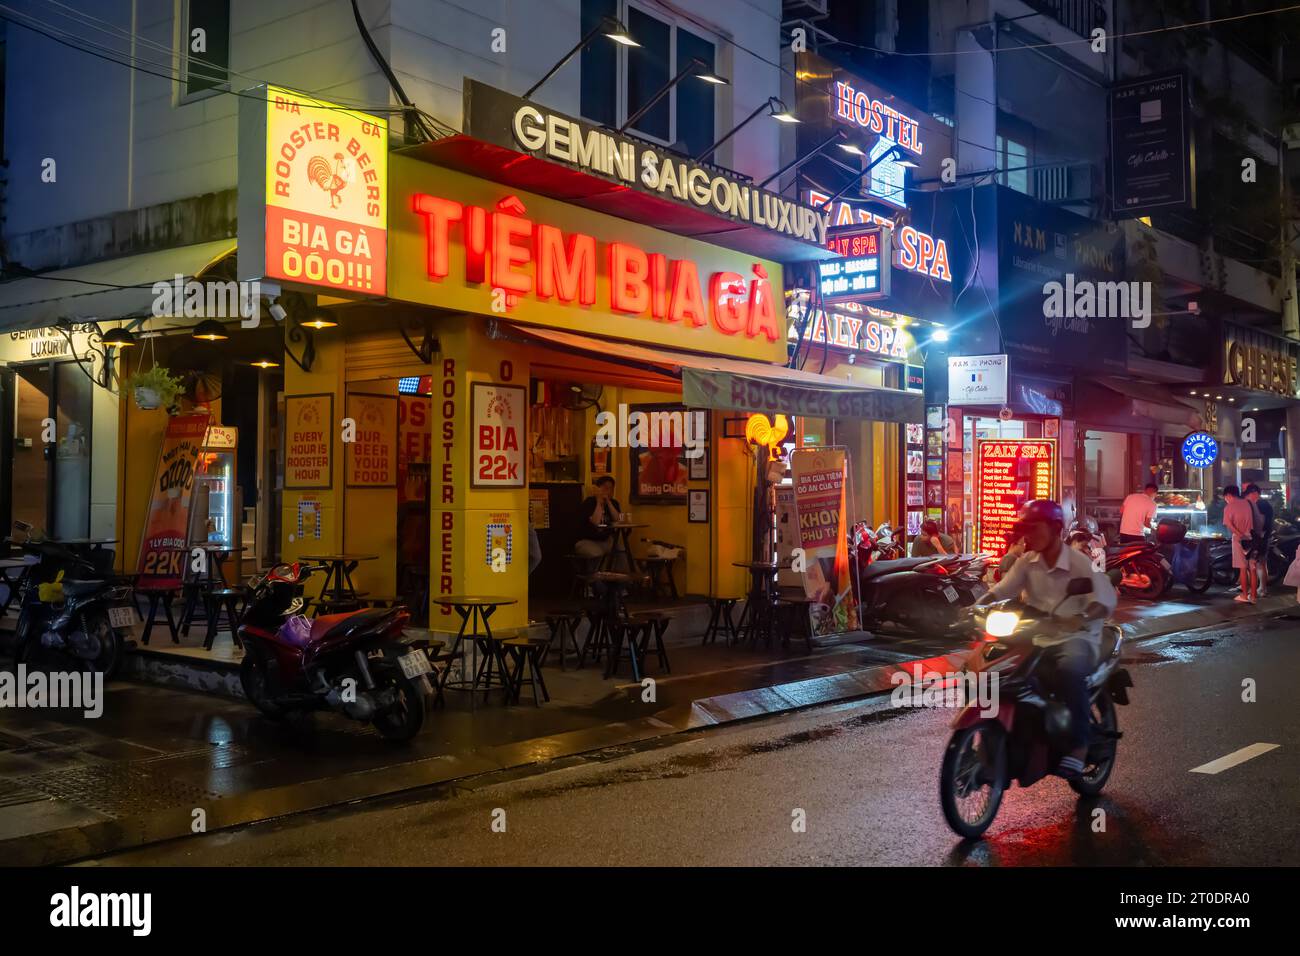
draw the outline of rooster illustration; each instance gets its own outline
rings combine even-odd
[[[354,160],[342,153],[335,153],[333,165],[324,156],[313,156],[307,164],[308,179],[320,188],[328,192],[331,198],[331,208],[336,208],[342,203],[342,198],[339,194],[344,187],[354,179],[356,170]]]

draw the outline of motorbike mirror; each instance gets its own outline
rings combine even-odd
[[[1093,592],[1093,584],[1090,578],[1075,578],[1070,581],[1067,586],[1067,596],[1077,596]]]

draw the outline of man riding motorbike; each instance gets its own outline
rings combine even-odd
[[[1107,575],[1094,571],[1090,560],[1079,551],[1065,546],[1062,537],[1065,516],[1059,503],[1041,498],[1024,504],[1014,530],[1022,537],[1026,552],[982,598],[980,604],[1015,598],[1046,613],[1060,607],[1046,635],[1035,638],[1036,643],[1050,647],[1051,678],[1056,691],[1071,713],[1071,748],[1056,770],[1066,779],[1082,775],[1089,740],[1090,706],[1086,680],[1098,663],[1103,619],[1116,608],[1117,594]],[[1089,576],[1094,584],[1091,594],[1065,597],[1070,580]]]

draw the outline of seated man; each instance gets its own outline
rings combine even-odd
[[[1099,662],[1102,620],[1116,608],[1117,596],[1109,577],[1093,570],[1090,558],[1063,543],[1064,516],[1060,505],[1050,500],[1033,500],[1024,505],[1015,529],[1022,535],[1026,552],[981,599],[981,604],[1017,597],[1033,608],[1056,615],[1034,642],[1050,648],[1056,692],[1071,714],[1070,752],[1062,758],[1056,772],[1069,779],[1082,775],[1089,741],[1090,702],[1086,679]],[[1091,578],[1092,593],[1064,598],[1071,579]]]
[[[581,517],[577,540],[573,549],[579,557],[597,560],[610,553],[614,543],[614,530],[608,526],[622,519],[621,505],[612,496],[615,485],[613,477],[607,475],[597,478],[595,482],[596,494],[585,499],[581,504],[579,513]]]
[[[921,525],[921,533],[912,544],[912,556],[917,557],[954,554],[957,549],[952,537],[940,531],[938,523],[935,519],[928,519]]]

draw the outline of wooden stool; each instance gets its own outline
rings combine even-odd
[[[811,638],[812,629],[809,608],[814,601],[805,595],[780,597],[777,603],[778,612],[785,620],[786,626],[782,632],[782,645],[788,648],[791,634],[803,637],[807,649],[810,653],[813,649]]]
[[[625,619],[614,622],[610,634],[611,646],[607,656],[607,665],[604,677],[607,679],[615,675],[622,659],[623,648],[626,644],[633,680],[639,683],[642,679],[640,654],[638,648],[640,633],[647,624],[631,619]]]
[[[736,626],[732,617],[732,612],[738,599],[731,598],[709,597],[710,619],[703,638],[702,644],[714,643],[719,632],[724,632],[728,647],[738,639]]]
[[[511,697],[516,704],[520,701],[525,672],[531,689],[535,706],[540,706],[537,689],[540,687],[543,699],[549,703],[550,698],[542,676],[542,661],[550,642],[545,639],[525,637],[513,637],[503,641],[502,645],[515,662],[515,669],[511,681]]]
[[[171,638],[174,644],[179,644],[179,628],[173,612],[172,605],[177,593],[175,588],[146,587],[136,587],[136,594],[145,596],[149,602],[147,615],[141,640],[142,646],[148,646],[160,605],[164,610]]]
[[[660,557],[640,558],[640,563],[647,569],[649,580],[649,590],[652,595],[659,596],[661,589],[666,588],[668,592],[668,596],[675,600],[678,596],[672,569],[676,559]]]
[[[471,685],[471,691],[476,690],[481,680],[483,684],[484,698],[485,702],[494,684],[504,689],[506,702],[510,700],[513,688],[506,665],[503,645],[508,640],[516,639],[519,635],[513,631],[493,632],[490,637],[486,634],[481,634],[474,637],[481,659]]]
[[[241,615],[240,601],[244,599],[246,593],[242,587],[213,589],[204,596],[207,625],[204,646],[205,650],[211,650],[224,613],[229,624],[233,641],[237,647],[243,647],[238,632]]]
[[[547,655],[554,649],[558,655],[561,671],[566,670],[565,658],[566,652],[565,644],[567,640],[572,647],[572,654],[577,659],[581,660],[581,653],[575,632],[586,614],[584,610],[552,610],[543,615],[549,630],[549,640],[547,646]]]
[[[639,652],[643,663],[645,662],[649,644],[653,639],[659,666],[667,673],[671,673],[668,656],[663,638],[672,619],[669,615],[656,612],[646,612],[633,615],[633,619],[640,627]]]

